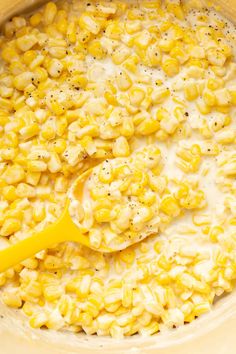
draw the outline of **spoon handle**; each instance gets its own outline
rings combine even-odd
[[[72,221],[67,208],[66,208],[61,216],[57,222],[53,224],[48,226],[43,230],[13,245],[0,251],[0,273],[8,269],[33,256],[40,251],[49,247],[55,244],[66,241],[76,241],[86,246],[89,246],[88,238],[80,233],[78,228]]]
[[[58,243],[58,237],[56,242],[54,241],[55,237],[54,236],[59,236],[55,234],[56,229],[51,227],[47,227],[42,231],[35,234],[21,241],[20,241],[13,245],[0,251],[0,272],[2,272],[33,256],[40,251],[50,246],[54,243]]]

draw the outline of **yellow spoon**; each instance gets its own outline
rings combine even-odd
[[[72,219],[69,212],[70,200],[68,199],[62,215],[57,221],[40,232],[38,232],[31,236],[7,248],[0,251],[0,273],[10,268],[31,257],[40,251],[49,247],[55,244],[67,241],[72,241],[80,243],[85,246],[92,248],[89,242],[89,238],[84,234],[82,234]],[[92,168],[85,172],[78,178],[77,178],[72,187],[76,194],[76,199],[81,200],[83,193],[83,187],[84,183],[92,172]],[[104,247],[99,249],[96,251],[105,252],[113,252],[117,250]]]

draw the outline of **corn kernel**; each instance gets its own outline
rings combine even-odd
[[[121,71],[119,75],[117,77],[117,81],[116,79],[118,87],[121,91],[126,91],[131,87],[132,83],[132,81],[128,74],[124,71]]]
[[[21,182],[25,178],[25,174],[24,169],[19,165],[15,164],[11,166],[8,166],[2,177],[4,178],[4,179],[9,185],[14,184]]]
[[[126,138],[121,136],[122,137],[117,138],[114,143],[112,150],[114,156],[117,157],[125,157],[130,155],[130,148],[128,142]]]
[[[195,83],[191,83],[190,85],[190,83],[186,85],[184,90],[185,96],[185,98],[189,101],[195,100],[198,96],[199,95],[198,93],[198,89],[196,84]]]
[[[52,24],[57,13],[57,7],[55,3],[53,2],[48,2],[46,6],[45,7],[44,12],[43,21],[45,25],[49,25]]]
[[[21,228],[21,222],[19,220],[11,218],[9,218],[4,222],[2,227],[0,231],[0,234],[3,236],[8,236],[20,230]]]
[[[161,201],[160,206],[160,210],[167,214],[168,215],[172,217],[176,217],[180,213],[180,209],[177,200],[172,196],[171,195],[164,197]]]
[[[152,134],[156,132],[160,129],[160,124],[158,121],[151,118],[150,119],[146,119],[141,122],[136,128],[136,134],[145,136],[148,135]]]
[[[170,59],[166,59],[162,64],[162,68],[166,75],[170,77],[172,77],[178,74],[179,72],[179,62],[174,58],[168,58]]]
[[[4,292],[2,298],[3,298],[3,302],[8,306],[12,307],[13,308],[20,308],[22,305],[22,301],[20,295],[16,293],[12,292]]]
[[[102,46],[100,42],[101,41],[96,40],[92,40],[94,41],[89,42],[88,49],[88,53],[93,56],[93,57],[97,59],[101,59],[105,57],[106,53],[106,52]]]
[[[84,13],[80,16],[79,21],[79,26],[83,29],[88,31],[96,35],[100,32],[101,28],[101,26],[100,25],[92,15],[88,13]]]

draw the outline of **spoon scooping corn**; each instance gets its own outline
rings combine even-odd
[[[136,153],[134,157],[107,160],[97,166],[86,171],[75,180],[69,192],[65,207],[60,218],[54,223],[42,230],[0,251],[0,273],[45,249],[55,244],[67,241],[76,242],[100,252],[115,252],[126,248],[142,240],[148,236],[158,232],[160,221],[158,213],[158,207],[154,184],[154,171],[159,169],[161,154],[159,149],[153,146]]]

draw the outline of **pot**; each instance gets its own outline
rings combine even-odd
[[[145,338],[136,335],[132,337],[119,340],[81,334],[66,333],[49,330],[35,330],[30,327],[19,311],[10,309],[0,303],[0,354],[21,354],[25,353],[34,354],[91,354],[95,352],[104,354],[108,353],[119,354],[130,352],[130,354],[150,354],[154,353],[163,354],[221,354],[219,353],[235,354],[236,304],[236,290],[229,295],[227,295],[217,301],[211,312],[205,315],[186,326],[181,327],[172,331],[167,331],[151,337]],[[42,0],[0,0],[0,24],[14,14],[20,13],[26,9],[29,10],[35,6],[43,2]],[[236,0],[226,0],[223,2],[216,0],[215,4],[220,5],[220,9],[226,17],[236,20]],[[188,0],[192,2],[195,0]]]

